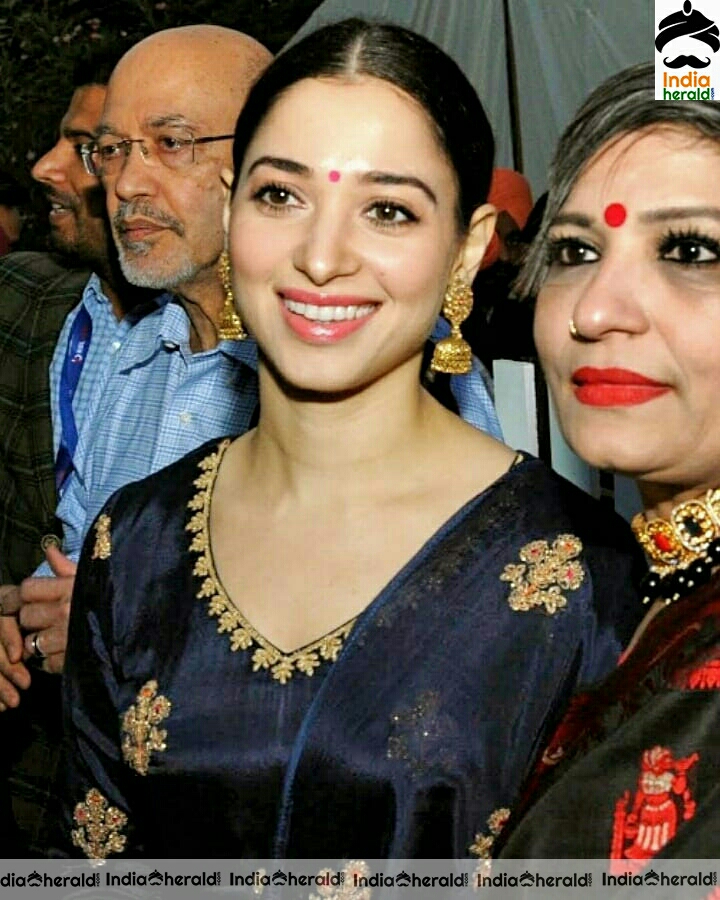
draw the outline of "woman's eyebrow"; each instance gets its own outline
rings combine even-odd
[[[294,160],[286,158],[265,155],[260,157],[253,162],[248,171],[248,177],[257,168],[262,165],[267,165],[279,169],[288,173],[293,174],[308,176],[312,174],[312,169],[305,165]]]
[[[550,224],[550,227],[565,225],[575,225],[584,228],[590,228],[595,219],[585,214],[572,212],[560,212],[555,216]]]
[[[704,218],[711,218],[720,221],[720,208],[711,206],[698,206],[696,207],[671,207],[643,212],[639,216],[640,221],[644,223],[662,222],[677,219]]]
[[[361,181],[376,184],[399,185],[407,185],[415,187],[424,192],[434,205],[437,205],[437,198],[435,194],[425,182],[414,176],[409,176],[380,171],[371,171],[361,176]]]

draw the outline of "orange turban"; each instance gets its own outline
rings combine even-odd
[[[521,174],[511,169],[495,168],[493,172],[487,201],[497,207],[498,213],[505,210],[512,218],[520,230],[524,228],[533,206],[531,189],[527,179]],[[481,268],[486,268],[497,260],[499,255],[501,240],[495,232],[483,258]]]

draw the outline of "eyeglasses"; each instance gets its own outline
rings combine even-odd
[[[180,170],[191,166],[195,161],[195,145],[233,139],[235,135],[224,135],[200,137],[196,138],[165,133],[160,133],[147,138],[114,140],[111,136],[103,136],[92,142],[80,145],[80,153],[87,173],[99,177],[113,177],[119,174],[131,152],[133,144],[137,144],[144,161],[156,160],[169,169]]]

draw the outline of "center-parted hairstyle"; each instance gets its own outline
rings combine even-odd
[[[610,77],[589,95],[561,137],[551,164],[548,180],[548,201],[539,231],[529,251],[521,273],[513,288],[513,294],[523,297],[534,297],[542,286],[548,270],[549,229],[587,165],[598,151],[629,133],[639,132],[655,127],[684,127],[702,138],[720,141],[720,104],[712,101],[680,100],[655,100],[655,72],[653,63],[641,63],[625,69]]]
[[[233,153],[236,185],[248,145],[261,123],[284,92],[299,81],[312,78],[340,78],[350,80],[364,76],[377,78],[395,86],[415,100],[425,111],[434,127],[439,144],[455,172],[458,189],[457,219],[459,231],[466,232],[474,209],[486,202],[493,166],[494,142],[491,128],[481,103],[474,89],[457,64],[439,48],[425,38],[400,26],[357,18],[351,18],[319,29],[280,54],[261,76],[252,89],[237,122]]]

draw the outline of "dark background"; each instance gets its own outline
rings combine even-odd
[[[85,0],[0,0],[0,104],[0,167],[30,189],[33,184],[29,171],[33,164],[57,139],[57,127],[72,94],[72,72],[77,61],[103,53],[116,55],[151,32],[170,27],[205,22],[231,27],[248,33],[263,43],[273,52],[277,52],[320,4],[322,0],[111,0],[105,3],[89,2]],[[32,207],[18,248],[39,248],[43,244],[47,218],[47,207],[38,191],[32,190]],[[181,60],[168,60],[168,65],[182,65]]]

